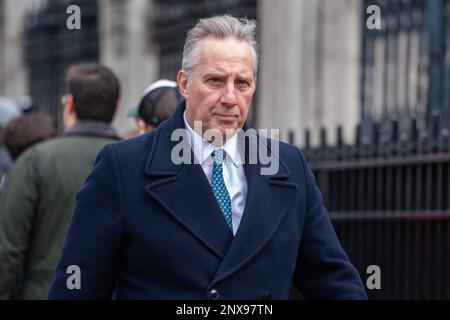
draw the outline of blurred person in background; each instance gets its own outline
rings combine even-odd
[[[22,110],[23,114],[27,114],[35,112],[37,112],[38,109],[36,103],[35,105],[35,101],[29,96],[22,96],[18,101],[19,108]]]
[[[12,163],[11,155],[9,153],[4,143],[4,138],[3,136],[4,128],[8,122],[12,119],[21,115],[21,111],[12,100],[5,97],[0,97],[0,182],[2,181],[2,177],[6,174]]]
[[[27,148],[32,145],[57,135],[57,130],[56,125],[52,117],[46,114],[36,113],[31,113],[20,116],[9,121],[4,130],[4,142],[11,156],[13,161],[17,159],[20,154]]]
[[[17,159],[20,154],[28,147],[36,143],[47,139],[56,136],[57,132],[56,126],[51,116],[43,114],[38,114],[30,113],[32,114],[27,114],[14,118],[8,122],[3,131],[3,137],[4,143],[13,161]],[[0,194],[6,176],[6,172],[0,179]]]
[[[139,105],[133,108],[127,113],[128,117],[134,117],[138,126],[139,134],[142,134],[150,131],[157,127],[160,123],[169,118],[174,112],[179,103],[182,99],[176,82],[163,79],[155,82],[146,88],[142,94],[142,97]]]
[[[65,131],[63,135],[34,145],[22,153],[8,173],[0,199],[0,299],[45,299],[54,270],[61,251],[67,228],[72,216],[76,193],[83,183],[90,170],[99,151],[104,145],[119,140],[117,134],[111,125],[117,106],[119,95],[119,82],[115,75],[107,68],[96,63],[82,63],[71,66],[66,73],[66,90],[62,100]]]

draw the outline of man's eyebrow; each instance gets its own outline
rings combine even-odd
[[[249,81],[250,83],[253,79],[252,76],[240,75],[239,74],[236,78],[236,79],[241,80]]]
[[[205,79],[207,79],[213,77],[222,78],[226,77],[226,74],[224,73],[219,72],[215,71],[211,71],[213,72],[208,72],[204,74],[202,78]],[[238,74],[236,76],[236,80],[242,80],[250,82],[254,81],[252,75],[248,75]]]
[[[203,78],[214,77],[224,77],[224,74],[219,72],[207,72],[203,77]]]

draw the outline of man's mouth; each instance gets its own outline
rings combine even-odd
[[[237,115],[229,114],[215,114],[216,117],[221,120],[226,121],[235,121],[238,117]]]

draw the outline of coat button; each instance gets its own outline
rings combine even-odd
[[[271,300],[272,298],[272,294],[270,293],[265,294],[262,298],[264,300]]]
[[[219,291],[216,289],[212,289],[210,292],[211,299],[214,300],[218,300],[220,297]]]

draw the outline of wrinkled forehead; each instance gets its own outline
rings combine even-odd
[[[247,42],[232,37],[222,38],[207,37],[201,41],[199,49],[198,62],[196,66],[201,68],[203,70],[207,69],[211,70],[218,69],[232,69],[239,72],[254,74],[254,57],[252,49]]]

